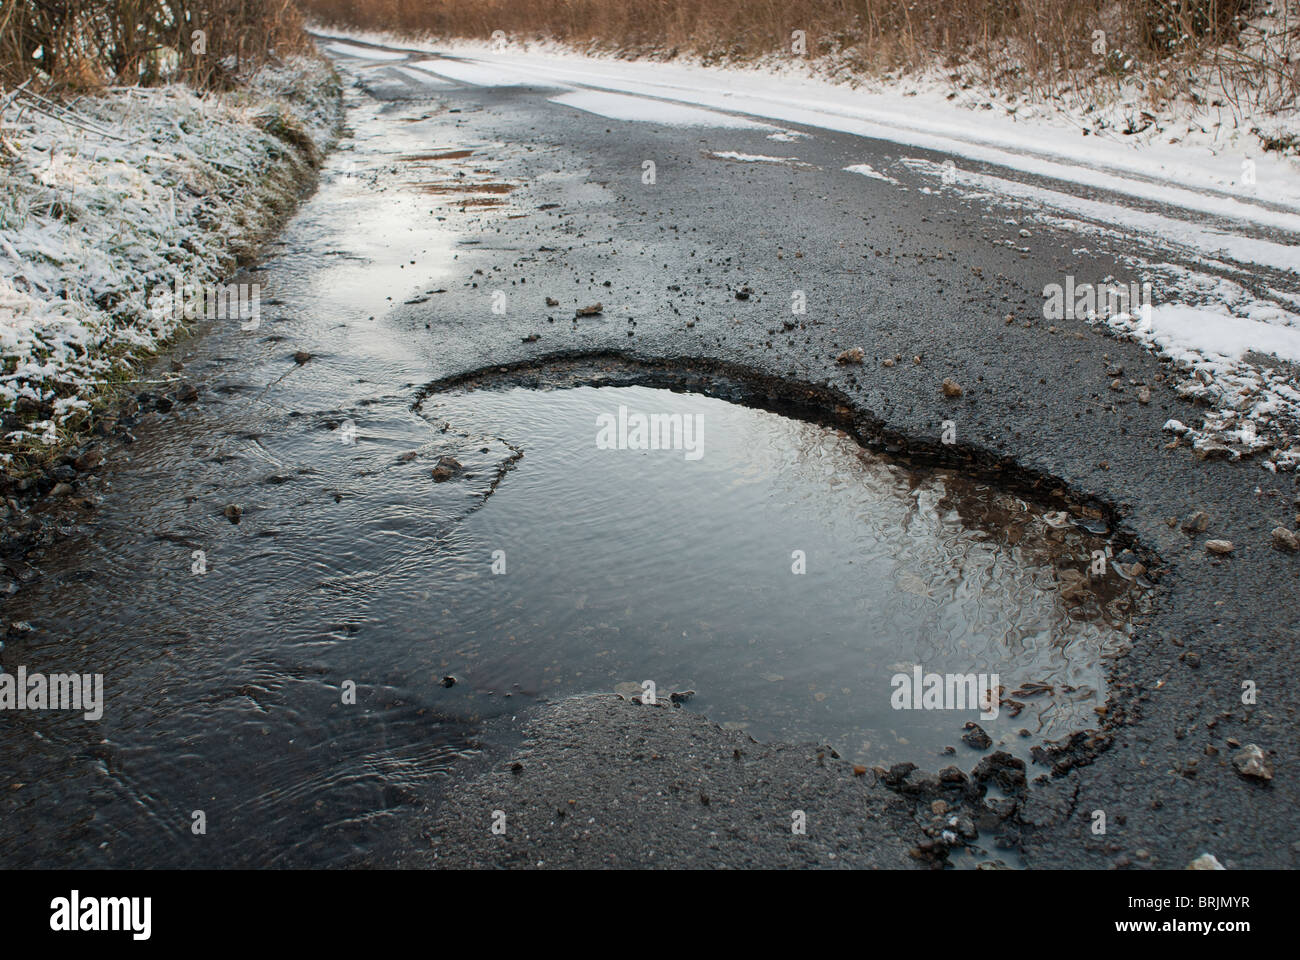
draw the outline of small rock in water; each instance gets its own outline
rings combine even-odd
[[[232,503],[225,507],[224,514],[232,523],[238,523],[243,511],[241,506]]]
[[[598,302],[584,307],[577,308],[575,315],[577,317],[582,317],[598,315],[603,312],[603,307],[602,303]]]
[[[451,457],[445,456],[439,459],[432,472],[432,476],[435,481],[440,483],[449,479],[463,469],[462,464],[458,461]]]
[[[836,362],[840,364],[862,364],[864,357],[864,351],[860,348],[855,347],[842,351],[836,358]]]
[[[635,698],[639,698],[642,692],[642,684],[632,681],[617,683],[614,688],[614,693],[623,699],[630,700]]]
[[[97,448],[90,448],[77,457],[73,464],[78,471],[83,472],[87,472],[96,468],[103,462],[103,453]]]
[[[559,301],[557,299],[550,297],[546,297],[545,302],[547,307],[555,307],[559,305]]]
[[[1231,541],[1218,539],[1206,541],[1206,550],[1214,554],[1225,555],[1231,553],[1235,547]]]
[[[1149,388],[1145,386],[1140,386],[1137,391],[1137,399],[1139,403],[1145,405],[1150,403],[1151,397],[1151,392]]]
[[[1295,533],[1283,527],[1280,526],[1272,530],[1271,536],[1273,544],[1277,549],[1292,552],[1300,551],[1300,540]]]
[[[441,686],[448,688],[454,686],[457,681],[455,677],[449,675],[443,677],[440,682]]]
[[[1203,532],[1207,529],[1209,521],[1208,515],[1202,511],[1197,511],[1187,517],[1182,524],[1182,530],[1190,535],[1196,533]]]
[[[973,722],[966,723],[966,731],[961,738],[967,745],[980,750],[988,749],[992,744],[992,739],[979,725]]]
[[[306,351],[298,350],[293,356],[294,361],[301,365],[312,359],[312,354]]]
[[[176,399],[183,402],[191,402],[197,400],[198,396],[198,389],[191,383],[186,382],[181,385],[176,394]]]
[[[68,482],[60,482],[51,489],[49,496],[53,498],[57,498],[65,496],[69,494],[73,491],[73,487]]]
[[[1073,602],[1085,600],[1091,592],[1087,574],[1068,568],[1058,571],[1058,578],[1061,585],[1061,595],[1062,599]]]
[[[945,397],[953,398],[962,396],[963,392],[962,387],[952,379],[948,378],[943,381],[941,387],[941,391]]]
[[[1185,869],[1190,870],[1226,870],[1226,868],[1219,862],[1215,856],[1207,852],[1205,852],[1189,863]]]
[[[1244,777],[1266,781],[1273,779],[1273,769],[1264,752],[1258,745],[1252,743],[1244,746],[1241,751],[1234,756],[1232,761],[1239,774]]]

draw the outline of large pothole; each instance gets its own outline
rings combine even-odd
[[[436,619],[430,642],[440,667],[487,698],[618,689],[639,695],[649,680],[657,697],[694,690],[686,706],[762,739],[825,742],[859,763],[905,760],[943,766],[943,756],[998,745],[1023,757],[1036,744],[1099,726],[1106,699],[1106,659],[1125,649],[1147,597],[1135,557],[1107,540],[1104,525],[955,470],[920,468],[865,449],[843,430],[711,397],[648,386],[577,386],[561,389],[492,388],[433,393],[422,403],[421,415],[456,432],[499,437],[524,453],[487,504],[459,526],[427,602]]]

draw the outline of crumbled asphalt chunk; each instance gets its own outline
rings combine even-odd
[[[964,743],[973,748],[981,750],[989,748],[993,741],[984,729],[974,722],[969,722],[965,724],[966,729],[961,738]]]
[[[1273,779],[1274,773],[1273,767],[1264,751],[1257,744],[1251,743],[1245,745],[1232,759],[1233,766],[1242,777],[1263,781],[1269,781]]]
[[[1287,552],[1295,552],[1300,551],[1300,538],[1292,531],[1280,526],[1273,529],[1271,533],[1272,544],[1278,549]]]

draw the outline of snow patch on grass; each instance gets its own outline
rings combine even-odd
[[[116,88],[75,103],[76,114],[117,136],[109,137],[32,111],[15,101],[4,110],[0,132],[9,151],[0,155],[0,408],[4,418],[0,464],[11,465],[16,451],[56,443],[75,429],[112,382],[128,378],[140,360],[177,333],[184,318],[149,301],[150,291],[181,281],[197,285],[219,282],[232,268],[236,255],[249,251],[293,201],[287,194],[335,134],[337,85],[330,67],[318,59],[302,58],[260,71],[247,86],[232,93],[201,95],[182,85],[154,88]]]

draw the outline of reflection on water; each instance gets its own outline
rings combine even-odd
[[[1104,704],[1104,658],[1127,642],[1135,600],[1131,586],[1107,560],[1104,575],[1091,575],[1095,551],[1108,552],[1106,542],[1014,496],[946,472],[918,472],[873,456],[840,431],[701,396],[640,387],[580,387],[555,391],[487,390],[433,397],[421,412],[436,425],[502,438],[525,453],[487,506],[459,527],[442,565],[448,575],[431,584],[407,616],[434,613],[429,637],[440,666],[487,696],[513,691],[555,695],[653,680],[660,691],[695,690],[690,706],[763,739],[823,740],[860,762],[938,758],[972,720],[1013,752],[1097,723],[1095,708]],[[998,717],[982,721],[975,710],[896,710],[891,706],[892,678],[919,665],[925,673],[998,674],[1004,701]],[[599,424],[616,421],[619,410],[674,417],[704,427],[701,448],[639,449],[598,444]]]

